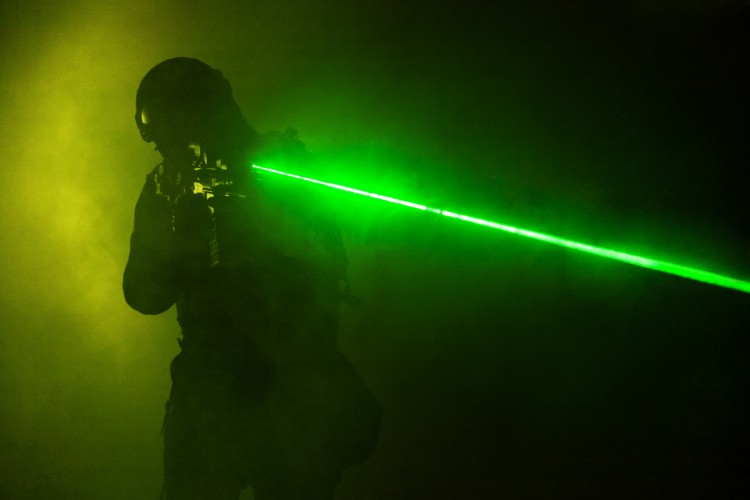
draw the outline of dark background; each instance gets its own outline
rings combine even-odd
[[[174,313],[145,318],[127,308],[119,290],[136,195],[158,155],[140,140],[132,120],[135,90],[144,73],[161,60],[180,55],[196,57],[224,71],[248,120],[261,131],[295,127],[329,179],[481,217],[748,279],[750,248],[747,194],[750,7],[741,1],[508,2],[356,2],[168,2],[156,4],[33,1],[0,7],[3,179],[1,249],[4,267],[0,314],[0,498],[156,498],[160,485],[160,421],[169,386],[167,366],[177,349]],[[330,195],[341,211],[341,226],[349,249],[351,281],[364,304],[344,310],[340,342],[386,408],[380,444],[371,460],[349,471],[338,493],[341,499],[459,498],[745,498],[748,493],[748,295],[565,250],[441,218],[340,195]]]

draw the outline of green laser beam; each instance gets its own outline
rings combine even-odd
[[[423,205],[345,186],[322,181],[256,165],[251,165],[254,170],[275,174],[387,202],[412,208],[479,225],[590,254],[615,260],[633,265],[735,290],[750,294],[750,283],[745,281],[697,269],[668,262],[646,258],[618,251],[581,243],[550,235],[519,228]]]

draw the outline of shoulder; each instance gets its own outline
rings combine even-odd
[[[253,164],[259,166],[300,176],[315,177],[316,167],[314,158],[299,138],[296,130],[290,128],[283,132],[271,131],[265,133],[260,136],[259,146],[253,159]],[[321,208],[320,192],[315,187],[303,181],[296,179],[256,170],[259,188],[263,191],[266,196],[294,211],[298,210],[309,214]]]
[[[284,132],[274,130],[261,134],[259,140],[259,149],[261,155],[279,153],[300,153],[305,150],[305,146],[299,138],[297,130],[288,127]]]
[[[314,159],[298,136],[296,129],[288,128],[285,132],[271,131],[261,134],[253,163],[269,168],[273,168],[298,174],[309,174],[313,169]]]
[[[271,204],[295,219],[302,225],[332,245],[340,246],[340,237],[335,208],[327,197],[325,188],[302,180],[259,171],[257,175],[259,189]],[[254,163],[259,166],[269,168],[304,177],[319,178],[319,170],[316,160],[299,138],[296,130],[288,129],[284,132],[272,131],[261,135],[260,147]]]

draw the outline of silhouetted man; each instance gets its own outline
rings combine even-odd
[[[220,72],[195,59],[177,58],[158,63],[142,80],[136,96],[136,121],[143,140],[154,142],[164,161],[149,174],[137,203],[129,257],[122,286],[128,305],[145,314],[160,314],[175,304],[182,332],[181,351],[171,364],[172,386],[164,422],[164,497],[168,499],[234,499],[250,484],[257,499],[332,499],[344,468],[367,458],[376,444],[381,408],[335,344],[342,284],[346,277],[346,260],[338,231],[331,218],[304,188],[257,177],[248,166],[263,157],[272,161],[294,161],[302,168],[307,154],[292,133],[259,135],[247,124],[234,100],[229,83]]]

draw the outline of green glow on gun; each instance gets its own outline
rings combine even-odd
[[[697,269],[662,261],[642,257],[613,250],[577,242],[549,235],[460,214],[382,195],[280,171],[259,166],[251,165],[254,170],[275,174],[324,186],[331,188],[396,204],[495,229],[575,250],[674,275],[743,292],[750,293],[750,283],[744,281]]]

